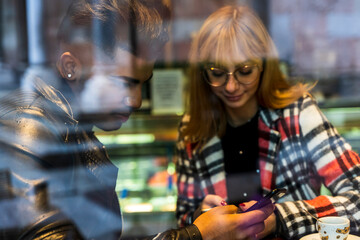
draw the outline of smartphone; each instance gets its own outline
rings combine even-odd
[[[287,190],[283,188],[276,188],[278,189],[274,189],[265,196],[252,206],[245,211],[243,212],[247,212],[262,208],[263,207],[270,203],[272,203],[271,198],[275,196],[277,196],[281,197],[285,194]],[[241,212],[241,210],[239,207],[239,211]]]

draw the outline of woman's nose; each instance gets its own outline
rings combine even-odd
[[[225,86],[226,91],[231,92],[235,91],[236,90],[237,90],[239,84],[237,80],[236,80],[232,74],[231,76],[230,74],[229,79]]]

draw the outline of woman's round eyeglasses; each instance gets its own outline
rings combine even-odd
[[[214,87],[218,87],[223,86],[227,84],[231,75],[240,83],[246,85],[248,85],[252,83],[258,78],[259,74],[262,70],[260,66],[257,64],[244,64],[236,69],[232,72],[229,72],[221,68],[217,67],[208,66],[203,68],[203,72],[204,76],[205,79],[208,84]]]

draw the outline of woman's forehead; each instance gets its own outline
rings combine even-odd
[[[253,56],[247,56],[243,54],[237,54],[233,52],[229,52],[228,54],[218,54],[217,56],[215,55],[211,55],[207,61],[208,62],[214,63],[222,65],[232,65],[236,64],[258,62],[259,60],[257,57]]]
[[[209,58],[213,61],[218,62],[241,62],[246,61],[250,59],[261,59],[264,55],[264,50],[261,44],[258,42],[243,35],[240,35],[235,32],[229,32],[229,29],[227,33],[220,36],[215,36],[212,34],[201,44],[200,49],[200,56],[204,58]]]

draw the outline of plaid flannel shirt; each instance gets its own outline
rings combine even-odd
[[[351,146],[342,138],[320,110],[312,97],[307,95],[283,109],[274,110],[261,108],[259,114],[258,128],[259,132],[259,156],[260,176],[262,188],[265,194],[274,188],[284,188],[288,190],[286,195],[276,200],[277,232],[287,239],[295,239],[316,231],[314,220],[301,209],[304,208],[318,217],[331,215],[346,216],[351,220],[351,233],[357,235],[360,231],[360,160],[358,154],[352,151]],[[216,136],[208,141],[202,148],[197,150],[192,148],[191,144],[185,144],[182,138],[177,141],[177,177],[178,197],[176,215],[180,226],[186,225],[187,221],[193,214],[207,194],[215,194],[227,199],[223,154],[220,139]],[[320,195],[321,184],[325,185],[331,192],[332,196]],[[185,115],[180,126],[180,132],[186,125],[190,116]]]

